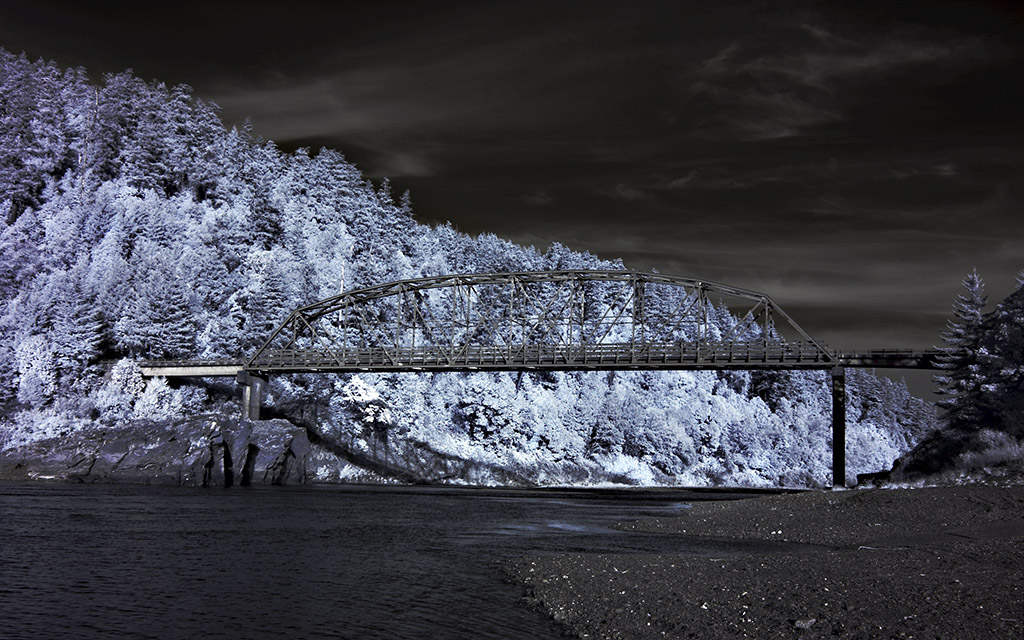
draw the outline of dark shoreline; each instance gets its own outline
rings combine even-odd
[[[576,638],[812,638],[838,636],[861,638],[1020,638],[1024,631],[1024,487],[966,486],[916,489],[882,489],[765,496],[749,500],[697,503],[683,516],[620,524],[626,530],[815,544],[833,548],[819,553],[772,553],[713,558],[665,554],[654,555],[586,554],[522,558],[503,565],[508,577],[527,587],[527,603],[546,612]]]

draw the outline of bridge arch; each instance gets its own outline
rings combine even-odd
[[[350,291],[293,310],[247,362],[245,370],[282,372],[559,369],[568,370],[643,368],[647,369],[770,368],[831,368],[838,363],[837,356],[809,335],[767,295],[749,290],[680,276],[620,270],[567,270],[557,271],[462,274],[404,280]]]

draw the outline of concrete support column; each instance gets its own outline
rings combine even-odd
[[[267,378],[241,370],[236,377],[237,383],[242,386],[242,418],[250,420],[260,420],[261,406],[267,380]]]
[[[833,459],[833,487],[846,487],[846,425],[845,380],[845,368],[840,365],[832,369],[832,395]]]

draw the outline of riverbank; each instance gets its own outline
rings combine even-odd
[[[509,577],[528,586],[528,602],[548,613],[574,636],[589,638],[814,638],[836,636],[863,638],[1021,638],[1024,629],[1024,487],[961,486],[912,489],[881,489],[775,495],[739,501],[697,503],[683,516],[620,524],[625,530],[701,536],[799,542],[830,547],[823,552],[709,557],[662,555],[567,555],[524,558],[505,564]]]

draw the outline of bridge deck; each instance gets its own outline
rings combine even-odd
[[[240,371],[244,370],[245,362],[239,361],[219,361],[149,361],[141,363],[140,368],[143,376],[150,377],[160,376],[167,377],[204,377],[235,376]]]
[[[862,368],[904,368],[927,369],[938,369],[939,358],[942,352],[938,350],[915,351],[911,350],[884,350],[884,349],[838,354],[838,358],[844,366]]]
[[[672,343],[634,345],[629,343],[594,345],[547,345],[426,347],[398,348],[372,347],[339,351],[327,349],[282,349],[265,352],[253,362],[227,361],[149,361],[141,364],[145,375],[182,376],[234,375],[241,370],[288,373],[379,371],[383,372],[553,370],[666,369],[749,369],[753,368],[808,369],[830,368],[838,363],[832,356],[806,344],[754,344],[738,343],[707,345]]]
[[[829,355],[807,344],[780,344],[772,345],[741,343],[709,345],[668,343],[644,345],[621,344],[572,346],[540,345],[503,347],[470,345],[452,348],[426,347],[395,349],[376,347],[339,352],[325,349],[293,349],[268,352],[252,363],[240,360],[148,361],[140,364],[144,376],[186,377],[233,376],[243,370],[282,373],[461,371],[576,370],[641,369],[649,370],[752,369],[826,369],[837,365],[862,368],[937,368],[938,351],[877,350]]]
[[[576,370],[626,368],[661,369],[751,368],[761,366],[786,368],[801,367],[821,368],[833,365],[827,355],[808,345],[755,345],[738,343],[715,345],[669,343],[636,345],[627,343],[595,345],[532,345],[498,346],[467,345],[453,348],[432,346],[400,349],[376,347],[347,351],[343,353],[318,349],[273,351],[248,367],[265,371],[286,370],[320,371],[343,370],[415,371],[420,370],[496,370],[549,369]]]

